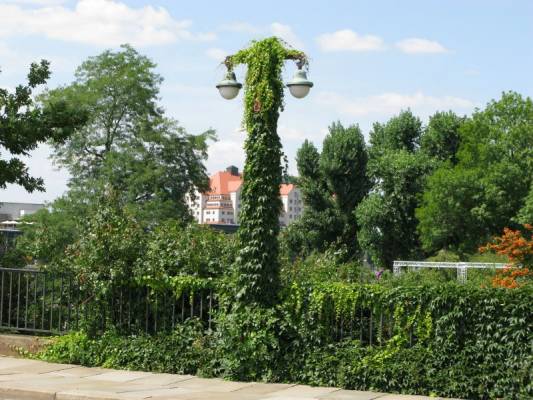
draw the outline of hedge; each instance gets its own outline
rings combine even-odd
[[[200,321],[191,320],[172,331],[151,335],[121,336],[110,330],[99,338],[91,338],[83,333],[75,333],[59,338],[38,357],[46,360],[95,366],[197,374],[204,376],[219,376],[231,379],[305,383],[355,389],[477,399],[501,398],[518,399],[533,398],[533,347],[531,302],[533,294],[531,285],[512,290],[506,289],[480,288],[451,283],[435,286],[389,287],[376,284],[368,285],[330,284],[307,286],[294,285],[285,290],[282,303],[274,309],[233,308],[228,300],[214,315],[214,328],[208,331]]]

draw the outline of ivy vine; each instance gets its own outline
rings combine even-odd
[[[248,66],[245,80],[244,113],[243,125],[248,134],[245,144],[246,161],[244,168],[244,182],[241,196],[240,226],[238,234],[240,245],[239,255],[236,262],[236,297],[238,304],[255,305],[271,307],[278,301],[279,284],[278,238],[281,201],[279,197],[279,189],[282,182],[282,145],[276,130],[279,114],[283,109],[283,82],[281,76],[285,60],[295,60],[302,66],[307,66],[307,57],[303,52],[289,48],[278,38],[272,37],[259,41],[255,41],[248,47],[226,58],[225,65],[231,71],[236,66],[242,64]]]

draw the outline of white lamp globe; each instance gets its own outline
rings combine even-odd
[[[238,95],[239,91],[242,86],[242,84],[236,81],[236,77],[234,72],[228,72],[225,77],[220,83],[216,85],[216,87],[221,95],[225,99],[230,100],[234,98]]]
[[[313,87],[313,83],[307,79],[306,72],[301,69],[298,69],[293,77],[294,78],[285,85],[289,88],[291,94],[296,98],[303,98],[309,94],[311,87]]]

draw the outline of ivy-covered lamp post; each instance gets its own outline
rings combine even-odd
[[[234,67],[241,64],[248,66],[244,86],[245,94],[244,127],[248,133],[244,146],[246,155],[244,170],[244,180],[241,196],[241,208],[239,216],[240,227],[238,233],[240,248],[237,263],[236,287],[238,304],[271,307],[277,300],[279,285],[278,237],[279,229],[279,214],[282,206],[279,192],[282,181],[282,146],[277,131],[279,112],[283,110],[283,93],[282,70],[286,60],[295,60],[298,68],[294,78],[287,85],[292,95],[298,98],[305,97],[313,85],[307,78],[305,70],[308,65],[307,56],[301,51],[290,49],[278,38],[273,37],[254,42],[247,48],[227,57],[224,62],[228,72],[223,80],[216,86],[224,99],[231,99],[236,97],[242,85],[235,80]]]

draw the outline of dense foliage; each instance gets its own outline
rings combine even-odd
[[[30,176],[26,165],[18,156],[26,156],[40,144],[49,140],[60,143],[70,136],[76,128],[85,123],[88,114],[84,108],[78,108],[63,99],[56,99],[44,105],[35,102],[33,92],[46,83],[50,76],[49,62],[43,59],[39,64],[32,63],[28,76],[28,81],[26,85],[18,85],[13,93],[9,93],[8,89],[0,88],[0,148],[3,152],[8,151],[0,159],[0,189],[5,188],[7,184],[15,184],[23,186],[27,191],[44,190],[44,183],[42,179]]]
[[[283,107],[283,83],[281,75],[285,60],[290,59],[299,60],[302,64],[306,64],[306,56],[301,52],[287,48],[278,38],[273,37],[259,41],[255,41],[247,48],[227,57],[225,63],[230,72],[236,65],[243,64],[247,66],[245,85],[244,114],[243,126],[248,133],[244,148],[246,155],[244,170],[244,180],[241,196],[240,226],[238,234],[240,244],[236,275],[236,298],[244,304],[257,304],[269,306],[276,303],[279,285],[278,238],[281,203],[279,192],[282,181],[282,146],[277,131],[277,123],[280,111]]]
[[[208,188],[208,178],[203,162],[207,156],[207,140],[214,138],[214,132],[209,130],[199,135],[190,135],[173,120],[167,118],[158,103],[159,88],[162,78],[154,72],[156,66],[152,61],[129,46],[122,46],[118,52],[106,51],[99,55],[88,59],[76,70],[74,82],[67,86],[49,91],[43,98],[44,104],[53,104],[59,100],[88,111],[89,119],[83,127],[76,129],[69,139],[54,145],[53,160],[70,171],[69,191],[63,201],[69,201],[77,208],[80,215],[86,215],[88,205],[94,204],[102,193],[110,188],[114,190],[121,204],[130,209],[144,226],[153,225],[165,219],[189,219],[189,213],[184,200],[186,194],[193,193],[196,188],[202,191]]]
[[[246,313],[219,314],[214,331],[204,332],[201,326],[193,321],[178,327],[175,331],[152,336],[120,337],[110,332],[97,339],[76,333],[59,338],[39,356],[47,360],[122,368],[197,374],[243,380],[267,380],[273,382],[293,382],[358,389],[476,399],[495,398],[527,398],[533,395],[531,369],[533,358],[530,347],[532,320],[529,303],[533,294],[529,286],[510,291],[506,289],[483,289],[453,284],[393,287],[374,284],[370,285],[332,283],[325,285],[315,284],[310,286],[293,284],[285,293],[283,302],[274,309],[248,308]]]
[[[367,149],[360,128],[355,125],[345,128],[339,121],[329,126],[329,133],[324,139],[321,154],[311,142],[306,141],[298,151],[296,160],[299,174],[298,182],[303,196],[305,206],[303,214],[299,220],[291,224],[283,236],[284,245],[292,257],[306,256],[315,251],[323,251],[327,249],[342,249],[348,258],[353,259],[362,254],[357,241],[358,224],[354,214],[356,208],[368,192],[369,182],[367,175]]]
[[[473,252],[482,244],[487,242],[491,237],[500,233],[505,227],[516,228],[518,222],[531,223],[529,194],[533,180],[533,101],[529,98],[524,98],[516,93],[503,93],[501,100],[490,102],[485,109],[476,111],[471,117],[466,119],[459,130],[461,142],[457,154],[457,164],[443,164],[429,179],[417,217],[419,221],[419,230],[424,248],[428,251],[435,251],[442,248],[447,248],[465,253]]]

